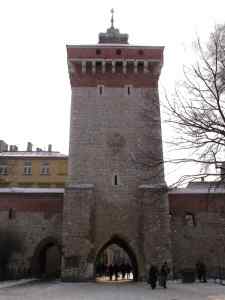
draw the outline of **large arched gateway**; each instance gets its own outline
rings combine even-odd
[[[98,247],[116,233],[120,236],[125,236],[134,252],[129,249],[120,239],[116,241],[129,252],[135,267],[135,279],[143,280],[151,263],[161,264],[164,260],[171,261],[170,248],[169,218],[167,190],[164,178],[159,99],[158,94],[158,81],[163,61],[163,47],[139,46],[128,45],[128,35],[120,33],[113,25],[104,33],[100,33],[98,45],[68,45],[67,49],[69,72],[72,91],[68,182],[65,192],[63,215],[63,247],[62,276],[63,280],[93,280],[95,276],[95,260]],[[136,259],[132,253],[136,253]]]
[[[115,264],[120,268],[120,266],[124,266],[129,265],[130,267],[130,271],[128,272],[132,273],[132,275],[131,280],[132,278],[135,282],[137,280],[138,276],[138,265],[136,256],[133,250],[127,242],[122,238],[116,235],[115,234],[112,238],[101,247],[97,254],[95,262],[95,275],[96,279],[102,275],[104,276],[101,276],[106,280],[110,279],[109,278],[108,270],[111,265],[114,266]],[[100,266],[107,267],[107,270],[102,270]],[[127,278],[122,278],[125,279],[130,279],[130,275],[129,278],[127,275]],[[104,271],[104,272],[108,274],[100,274]],[[112,251],[106,251],[110,249]],[[121,271],[119,268],[119,272],[122,272]],[[125,270],[124,274],[127,271]],[[104,278],[105,276],[107,279]]]
[[[58,241],[54,238],[50,237],[47,237],[40,242],[36,248],[33,255],[31,263],[31,274],[34,276],[41,278],[55,278],[60,277],[61,259],[61,246]]]

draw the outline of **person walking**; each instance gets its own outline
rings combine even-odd
[[[114,272],[114,268],[112,264],[110,264],[108,269],[109,273],[110,281],[112,281],[113,274]]]
[[[158,272],[158,270],[156,266],[155,265],[151,265],[150,269],[149,270],[149,275],[148,282],[151,286],[152,289],[155,289],[156,287]]]
[[[206,277],[207,269],[206,271],[206,266],[204,262],[201,263],[201,267],[202,279],[205,284],[207,282]]]
[[[126,272],[126,267],[124,263],[123,262],[120,266],[121,274],[122,274],[122,278],[124,281]]]
[[[196,270],[197,276],[199,280],[199,282],[207,282],[206,277],[206,267],[205,263],[200,260],[196,263]]]
[[[170,271],[168,266],[166,261],[165,263],[164,261],[164,263],[161,268],[160,271],[160,284],[163,288],[167,288],[167,278]]]
[[[118,263],[115,263],[114,268],[115,280],[117,281],[118,280],[119,272],[119,268],[117,264]]]

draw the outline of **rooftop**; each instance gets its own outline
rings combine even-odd
[[[175,189],[170,192],[170,194],[219,194],[224,193],[225,195],[225,184],[223,181],[222,183],[218,181],[219,182],[214,181],[212,182],[206,181],[204,182],[190,182],[186,188],[181,188]]]
[[[3,152],[0,152],[0,158],[5,158],[12,157],[19,158],[17,157],[23,158],[21,157],[29,158],[33,158],[37,157],[46,158],[44,157],[51,158],[67,158],[68,156],[59,152],[55,151],[18,151],[7,151]]]
[[[0,188],[0,194],[3,193],[13,193],[17,194],[26,193],[32,193],[30,194],[37,193],[64,193],[64,188],[23,188],[15,187],[12,187],[8,188]]]

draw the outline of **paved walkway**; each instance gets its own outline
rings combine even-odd
[[[57,300],[113,300],[180,300],[225,300],[225,287],[221,285],[213,283],[213,282],[205,284],[198,283],[192,284],[170,283],[168,285],[168,289],[157,288],[156,290],[151,290],[149,286],[145,283],[120,283],[116,284],[108,283],[65,283],[54,281],[56,282],[34,282],[12,287],[0,288],[0,299],[5,300],[48,300],[52,299]]]

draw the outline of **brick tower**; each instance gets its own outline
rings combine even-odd
[[[163,47],[132,46],[128,44],[128,35],[120,33],[114,26],[112,15],[111,26],[106,33],[99,33],[99,43],[95,45],[67,45],[68,64],[72,91],[71,112],[69,163],[69,178],[65,193],[63,217],[63,243],[62,280],[77,281],[93,280],[95,276],[95,261],[100,252],[111,244],[117,244],[127,252],[131,259],[136,280],[143,280],[151,263],[161,264],[164,260],[171,261],[170,248],[169,220],[167,191],[164,179],[159,100],[158,95],[158,81],[163,61]]]

